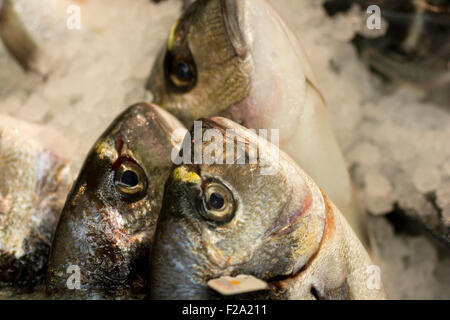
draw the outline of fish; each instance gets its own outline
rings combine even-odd
[[[365,213],[353,187],[346,163],[333,132],[324,99],[307,57],[297,38],[266,0],[198,0],[188,7],[172,27],[167,41],[156,59],[147,83],[147,88],[153,95],[153,101],[178,118],[188,129],[196,119],[217,116],[229,118],[248,128],[261,129],[279,129],[279,147],[291,156],[324,190],[344,214],[360,237],[369,246]]]
[[[190,159],[194,158],[197,152],[205,158],[209,154],[214,161],[203,161],[199,163],[185,161],[174,168],[166,184],[162,207],[157,224],[151,255],[149,288],[151,299],[218,299],[223,298],[207,287],[208,281],[227,276],[235,277],[241,275],[253,276],[268,283],[269,290],[252,293],[252,299],[385,299],[385,293],[380,279],[368,279],[374,266],[366,250],[339,210],[316,184],[290,157],[260,135],[226,118],[216,117],[202,120],[200,134],[191,133],[191,148]],[[274,170],[266,172],[268,166]]]
[[[73,180],[73,176],[70,161],[64,157],[64,146],[65,142],[57,132],[39,125],[36,125],[1,114],[0,119],[0,296],[4,290],[12,290],[17,294],[29,292],[45,282],[45,278],[52,237],[57,225],[58,219]]]
[[[53,240],[48,269],[46,293],[51,298],[96,299],[140,299],[146,296],[149,259],[149,252],[161,204],[164,184],[170,172],[172,164],[171,155],[176,139],[182,139],[186,131],[182,124],[165,111],[154,105],[143,103],[138,103],[128,108],[116,118],[96,142],[87,156],[83,166],[66,200]]]

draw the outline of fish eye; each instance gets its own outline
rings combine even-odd
[[[192,81],[194,74],[193,67],[189,63],[184,61],[181,61],[174,65],[174,66],[171,74],[172,80],[176,85],[180,87],[184,86],[189,85],[190,81]]]
[[[195,86],[197,76],[196,73],[196,67],[194,62],[190,54],[181,54],[173,56],[169,51],[166,56],[166,61],[165,61],[168,78],[173,87],[178,91],[182,93],[188,92],[190,90]]]
[[[234,217],[235,209],[235,201],[232,192],[224,185],[218,182],[210,182],[205,185],[202,199],[203,207],[201,211],[203,217],[209,220],[217,222],[225,223],[230,221]]]
[[[131,161],[124,161],[120,166],[116,172],[115,177],[115,185],[118,190],[124,197],[135,200],[138,198],[140,199],[144,195],[147,188],[147,179],[145,174],[143,170],[140,166],[135,163]]]
[[[224,207],[225,201],[223,197],[220,193],[212,193],[209,198],[208,203],[209,207],[216,210],[220,210]]]

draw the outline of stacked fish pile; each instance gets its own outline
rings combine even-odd
[[[40,190],[48,184],[59,189],[61,168],[54,174],[55,161],[45,160],[40,149],[32,154],[44,164],[31,157],[21,167],[43,179],[28,180],[27,198],[40,204],[17,209],[21,202],[10,202],[16,195],[2,195],[0,218],[0,262],[1,280],[15,270],[8,257],[27,253],[30,240],[24,236],[11,244],[16,228],[28,236],[42,236],[34,221],[46,221],[41,215],[60,215],[56,231],[51,227],[45,242],[52,238],[46,278],[46,294],[51,298],[114,299],[149,298],[156,299],[217,299],[223,297],[214,290],[214,281],[225,277],[256,278],[263,286],[239,292],[251,292],[251,297],[259,299],[381,299],[386,297],[380,280],[371,278],[370,237],[365,227],[364,211],[360,207],[343,158],[328,121],[327,110],[317,82],[297,39],[274,10],[263,0],[198,0],[188,7],[171,29],[168,39],[155,63],[147,85],[155,97],[153,103],[137,103],[119,115],[93,146],[62,208],[52,203],[65,199],[67,193],[52,191],[52,201],[44,201]],[[25,218],[15,219],[18,209]],[[29,272],[25,258],[23,273]]]

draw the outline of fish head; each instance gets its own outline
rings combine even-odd
[[[290,275],[299,271],[313,256],[320,246],[325,224],[324,203],[317,186],[281,151],[261,137],[230,120],[223,118],[214,118],[210,120],[202,120],[201,135],[196,132],[199,128],[194,125],[191,134],[191,159],[195,159],[196,153],[203,153],[203,162],[198,164],[183,164],[173,170],[166,184],[165,193],[151,256],[150,294],[152,298],[165,299],[207,299],[215,296],[207,287],[207,281],[223,276],[252,275],[267,281],[281,275]],[[269,174],[265,170],[269,164],[273,167]],[[273,161],[279,161],[274,167]]]
[[[196,119],[207,117],[220,116],[229,118],[247,127],[254,128],[280,128],[283,140],[288,139],[294,132],[310,104],[323,104],[322,97],[308,60],[297,38],[267,0],[198,0],[188,8],[173,26],[167,41],[155,62],[147,86],[154,96],[154,102],[173,114],[189,128]],[[315,100],[310,97],[319,96],[318,101],[312,102],[306,99]]]
[[[176,129],[181,134],[185,130],[179,122],[163,110],[153,105],[141,103],[129,108],[120,115],[97,141],[87,157],[79,175],[66,201],[54,238],[50,260],[47,287],[49,294],[55,295],[60,294],[70,296],[94,297],[122,296],[129,297],[142,291],[146,284],[148,261],[148,252],[153,238],[154,228],[160,208],[164,183],[169,173],[172,164],[170,156],[173,145],[172,134]],[[73,270],[79,270],[79,290],[71,290],[68,282]]]
[[[194,2],[173,25],[167,42],[163,47],[154,65],[147,87],[154,94],[154,102],[173,114],[189,128],[193,121],[202,117],[210,117],[218,114],[237,102],[243,100],[248,94],[250,83],[250,76],[246,41],[241,31],[239,18],[244,15],[239,14],[243,9],[245,1],[227,0],[200,0]]]

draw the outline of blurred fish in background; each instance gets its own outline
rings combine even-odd
[[[49,41],[56,40],[65,35],[67,14],[66,16],[66,10],[73,1],[65,0],[60,1],[48,0],[0,0],[0,38],[7,51],[21,66],[25,71],[34,71],[40,73],[48,72],[49,66],[49,61],[43,61],[45,56],[51,54],[42,50],[43,44]],[[0,54],[5,54],[1,50]]]
[[[13,287],[25,291],[32,289],[44,280],[53,234],[73,178],[68,161],[63,158],[64,140],[59,140],[58,134],[46,128],[21,121],[2,115],[0,119],[0,290]]]
[[[323,4],[330,16],[349,10],[354,5],[359,6],[364,12],[371,5],[379,6],[382,18],[387,22],[387,28],[382,36],[376,37],[369,37],[367,33],[358,34],[354,37],[353,41],[359,52],[361,59],[367,63],[371,68],[391,81],[406,83],[433,93],[438,92],[444,97],[438,97],[438,101],[448,106],[450,99],[448,92],[450,88],[450,0],[410,0],[398,1],[376,0],[328,0]]]

